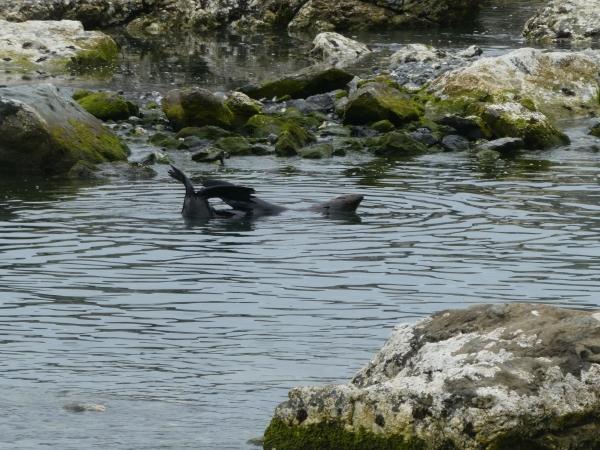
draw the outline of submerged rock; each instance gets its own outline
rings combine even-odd
[[[74,92],[73,98],[89,113],[102,120],[125,120],[132,116],[136,116],[140,113],[138,106],[119,95],[113,92],[102,91],[94,92],[83,90]]]
[[[407,44],[392,54],[390,61],[392,65],[397,65],[410,62],[430,62],[438,60],[447,56],[446,52],[424,44]]]
[[[488,449],[557,449],[586,450],[600,446],[600,313],[562,309],[546,305],[505,304],[476,306],[465,310],[443,311],[416,323],[398,325],[388,341],[367,366],[360,370],[348,384],[293,388],[288,400],[278,406],[264,437],[264,449],[415,449],[428,450],[451,449],[471,450]]]
[[[313,39],[313,46],[310,52],[310,56],[322,62],[338,67],[342,67],[354,62],[372,52],[365,44],[346,37],[338,33],[332,32],[321,32]]]
[[[294,98],[304,98],[319,94],[325,93],[339,89],[344,89],[349,82],[353,79],[353,75],[341,69],[329,67],[325,68],[319,67],[311,67],[298,73],[278,80],[267,82],[260,86],[245,86],[239,90],[255,99],[259,99],[264,98],[268,99],[289,97]]]
[[[328,158],[332,157],[334,153],[334,149],[333,145],[326,143],[319,144],[315,144],[298,150],[298,155],[305,159],[319,159]]]
[[[476,150],[479,152],[488,152],[490,151],[497,152],[504,155],[513,153],[526,147],[523,139],[519,138],[514,138],[506,137],[486,142],[477,146]]]
[[[523,34],[530,40],[553,41],[564,39],[579,40],[588,39],[600,35],[600,0],[551,0],[546,7],[542,9],[526,23]]]
[[[523,103],[533,110],[538,110],[553,120],[564,117],[585,116],[595,112],[600,112],[598,77],[600,70],[600,51],[561,52],[547,52],[531,48],[522,48],[497,57],[482,58],[465,67],[445,73],[431,84],[430,91],[438,97],[452,101],[480,101],[499,102],[514,101]]]
[[[30,21],[17,23],[0,20],[0,69],[38,77],[45,76],[49,74],[86,73],[93,71],[92,75],[99,76],[114,69],[118,53],[118,48],[115,42],[110,36],[98,31],[85,31],[81,23],[77,21],[64,20],[58,21]]]
[[[600,138],[600,122],[596,124],[590,129],[590,130],[589,134],[593,136],[598,137]]]
[[[58,88],[48,84],[16,86],[0,88],[0,169],[16,172],[65,173],[78,161],[94,163],[123,160],[127,159],[128,149],[112,132],[103,126],[102,122],[87,112],[73,100],[62,95]]]

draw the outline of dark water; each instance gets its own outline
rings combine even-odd
[[[177,161],[194,176],[217,176],[255,187],[261,197],[293,208],[279,216],[248,222],[218,222],[187,226],[179,215],[183,189],[167,177],[164,166],[155,180],[84,185],[37,180],[0,179],[0,416],[0,449],[245,449],[247,439],[261,435],[276,405],[293,385],[344,382],[379,349],[393,326],[444,309],[479,303],[526,301],[582,308],[598,307],[600,287],[600,166],[598,142],[584,136],[582,128],[571,128],[574,145],[549,152],[535,153],[492,167],[479,164],[467,154],[439,154],[408,161],[374,161],[361,154],[320,162],[262,157],[230,159],[226,168]],[[231,57],[220,62],[233,81],[196,61],[168,69],[157,54],[132,54],[127,63],[139,76],[118,78],[114,83],[136,91],[204,81],[206,86],[224,86],[243,79],[243,71],[266,75],[304,64],[290,45],[281,42],[279,54],[242,55],[226,38],[215,48]],[[358,217],[335,221],[302,210],[311,204],[350,191],[366,195]],[[72,413],[62,406],[75,402],[106,405],[106,412]],[[497,52],[520,41],[486,34],[487,50]],[[402,41],[371,34],[370,40],[391,48]],[[476,34],[457,34],[451,39],[458,44],[478,39]],[[149,149],[135,147],[136,157]]]

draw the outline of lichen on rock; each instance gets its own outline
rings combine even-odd
[[[443,311],[416,323],[399,325],[377,355],[346,384],[295,388],[290,391],[288,401],[279,405],[265,434],[264,449],[415,449],[424,450],[457,449],[465,450],[536,449],[586,450],[600,446],[600,312],[569,310],[537,304],[479,305],[463,310]]]

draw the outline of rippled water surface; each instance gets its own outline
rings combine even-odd
[[[273,411],[293,385],[345,382],[382,344],[396,323],[413,321],[438,310],[478,303],[528,301],[582,308],[598,307],[600,287],[600,167],[597,142],[583,136],[582,129],[572,129],[573,146],[519,158],[491,167],[479,164],[467,154],[439,154],[408,161],[374,161],[361,154],[320,162],[262,157],[230,159],[225,167],[185,163],[184,167],[196,180],[209,174],[254,187],[261,197],[291,208],[279,216],[244,222],[215,221],[205,224],[186,224],[179,214],[184,190],[161,169],[154,180],[80,185],[39,180],[0,179],[0,412],[0,448],[7,449],[246,449],[248,439],[261,435]],[[205,80],[207,85],[226,86],[228,82],[217,69],[199,70],[200,78],[190,77],[189,66],[173,69],[173,81],[158,58],[155,73],[164,77],[116,81],[134,89]],[[334,220],[304,210],[312,204],[349,191],[366,195],[356,217]],[[63,407],[74,402],[106,405],[106,412],[73,413]],[[306,63],[274,54],[272,71]],[[243,64],[243,57],[227,71],[233,76],[266,63]],[[392,48],[401,38],[371,36],[364,39]],[[223,53],[239,51],[223,41]],[[468,43],[463,34],[453,39]]]

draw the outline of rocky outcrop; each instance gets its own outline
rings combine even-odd
[[[260,86],[246,86],[238,90],[255,99],[259,99],[264,98],[268,99],[289,97],[290,98],[305,98],[314,95],[345,88],[348,83],[352,80],[353,76],[347,72],[338,68],[324,67],[318,67],[314,66],[295,74],[283,78],[278,80],[267,82]]]
[[[564,39],[579,41],[592,38],[600,35],[600,0],[551,0],[547,6],[541,10],[526,23],[523,34],[530,40],[539,41],[556,41]]]
[[[88,113],[70,98],[66,98],[58,88],[48,84],[29,86],[17,86],[0,88],[0,169],[20,173],[32,172],[53,174],[66,172],[78,162],[97,163],[108,161],[126,160],[128,152],[125,145],[97,119]]]
[[[66,19],[80,21],[87,27],[106,27],[124,23],[143,12],[149,11],[157,7],[162,2],[159,0],[0,0],[0,18],[12,21],[43,20],[61,20]]]
[[[93,71],[95,75],[113,69],[118,55],[118,47],[114,40],[104,33],[97,31],[85,31],[81,23],[77,21],[64,20],[60,21],[30,21],[17,23],[0,20],[0,77],[4,76],[2,72],[25,74],[35,77],[52,74],[79,73],[88,73]]]
[[[522,104],[532,111],[539,111],[553,120],[565,117],[589,116],[600,111],[598,75],[600,68],[600,51],[562,52],[550,52],[529,48],[522,48],[497,57],[481,58],[468,66],[448,72],[437,79],[430,85],[430,92],[443,99],[466,101],[484,101],[494,103],[517,102]]]
[[[377,355],[346,384],[293,388],[289,394],[289,400],[279,405],[265,434],[264,449],[368,449],[372,448],[433,450],[446,449],[476,450],[485,449],[553,449],[586,450],[600,447],[600,312],[568,310],[545,305],[505,304],[477,306],[464,310],[443,311],[416,323],[399,325]]]
[[[318,34],[313,41],[313,46],[310,52],[310,56],[320,62],[323,62],[336,67],[343,67],[358,60],[372,51],[365,44],[346,37],[338,33],[332,32],[324,32]]]

